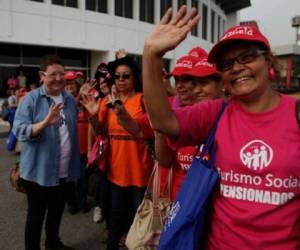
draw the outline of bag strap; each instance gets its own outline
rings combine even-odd
[[[299,98],[296,102],[296,116],[299,128],[300,128],[300,100]]]
[[[213,149],[214,143],[215,135],[219,121],[227,105],[227,103],[225,100],[222,105],[221,109],[218,114],[213,126],[212,129],[211,129],[205,144],[203,150],[200,155],[200,159],[202,159],[208,151],[209,153],[210,151],[210,158],[208,166],[213,167],[215,159],[215,153]],[[199,145],[197,150],[198,152],[201,145]]]
[[[162,194],[161,191],[160,179],[161,181],[160,168],[159,164],[156,160],[150,177],[147,186],[144,197],[150,197],[153,202],[153,205],[156,206],[158,205],[158,201]],[[170,168],[168,174],[166,186],[164,188],[164,193],[170,200],[171,198],[172,181],[173,175],[173,168]]]

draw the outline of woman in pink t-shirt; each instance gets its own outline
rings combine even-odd
[[[201,49],[202,55],[196,57],[193,55],[184,56],[178,59],[173,70],[170,75],[175,78],[175,87],[178,94],[171,103],[172,108],[175,109],[179,107],[185,107],[201,101],[223,97],[222,86],[219,75],[217,72],[215,65],[207,62],[207,57],[208,55],[202,48],[195,48],[199,50]],[[173,174],[171,198],[174,200],[180,188],[191,165],[193,157],[196,154],[197,146],[189,146],[181,147],[176,150],[171,149],[167,144],[165,137],[161,133],[156,133],[155,142],[155,150],[158,162],[162,165],[168,167],[173,167]],[[169,170],[165,168],[161,168],[162,180],[166,180]],[[182,67],[187,65],[191,67]],[[164,185],[164,181],[162,181],[162,185]]]
[[[214,199],[210,230],[208,236],[207,249],[240,249],[247,250],[258,249],[293,250],[299,248],[300,213],[300,135],[295,112],[296,100],[290,97],[277,93],[271,86],[271,82],[276,82],[278,74],[277,66],[268,41],[255,26],[234,26],[228,30],[210,52],[208,58],[209,62],[216,63],[226,90],[231,95],[226,108],[219,122],[215,138],[216,154],[216,167],[220,176],[220,181]],[[189,145],[196,145],[204,142],[211,128],[222,105],[223,100],[211,100],[173,111],[170,109],[159,72],[163,54],[176,47],[196,24],[200,17],[196,15],[196,10],[192,9],[186,15],[186,7],[182,7],[175,16],[171,19],[172,11],[168,10],[161,22],[157,27],[147,38],[144,45],[143,62],[144,96],[152,126],[156,130],[172,138],[174,148]]]

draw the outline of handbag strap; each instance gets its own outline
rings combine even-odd
[[[208,151],[209,153],[210,151],[210,158],[208,166],[212,168],[214,164],[215,160],[215,151],[213,150],[214,144],[215,135],[219,121],[227,105],[227,103],[225,100],[222,105],[221,109],[218,114],[213,126],[212,129],[211,129],[205,144],[203,150],[200,155],[200,159],[202,159]],[[197,150],[198,152],[201,145],[199,145]]]
[[[145,193],[144,197],[150,197],[152,201],[154,206],[158,206],[158,201],[161,196],[162,195],[160,182],[161,178],[160,171],[160,167],[157,161],[156,160],[150,177],[148,183]],[[171,199],[172,177],[173,179],[173,168],[170,168],[168,173],[167,182],[164,189],[165,190],[164,194],[170,199]]]

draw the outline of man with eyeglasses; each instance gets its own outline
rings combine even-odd
[[[80,158],[76,119],[77,119],[77,106],[73,97],[72,97],[64,91],[65,77],[63,64],[60,58],[55,55],[48,55],[42,58],[40,69],[40,79],[42,86],[37,89],[30,92],[18,108],[13,128],[14,133],[22,144],[22,149],[20,161],[21,169],[21,176],[26,192],[28,204],[27,217],[25,229],[25,250],[40,250],[40,241],[43,222],[47,211],[47,216],[45,226],[46,235],[45,246],[45,250],[71,250],[74,248],[65,246],[61,241],[59,237],[59,229],[65,204],[68,187],[71,182],[79,179],[80,167]]]

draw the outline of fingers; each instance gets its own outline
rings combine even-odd
[[[56,114],[59,114],[60,112],[63,108],[63,103],[57,103],[59,104],[54,104],[52,108],[52,112]]]
[[[172,8],[169,8],[161,19],[160,24],[161,25],[167,24],[169,21],[172,15]]]
[[[197,10],[194,8],[193,8],[187,12],[185,16],[181,16],[181,20],[180,18],[179,22],[177,22],[176,26],[180,28],[187,25],[188,23],[189,25],[190,20],[194,20],[193,19],[197,13]]]
[[[97,85],[98,81],[97,83],[96,79],[92,79],[90,82],[90,84],[89,84],[91,88],[93,88]]]
[[[173,18],[170,22],[169,24],[172,25],[177,25],[177,24],[185,15],[187,8],[184,4],[182,7],[181,5],[181,7]]]
[[[113,99],[114,99],[119,97],[119,93],[118,92],[115,83],[113,86],[112,84],[111,93]]]

